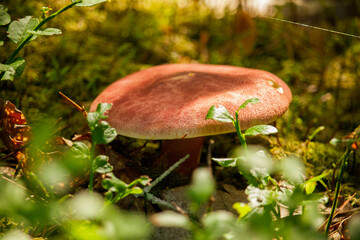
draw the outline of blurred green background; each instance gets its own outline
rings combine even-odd
[[[80,113],[62,100],[58,93],[60,91],[87,108],[93,99],[107,86],[118,79],[131,73],[150,66],[168,63],[193,62],[230,65],[263,69],[276,74],[286,82],[292,90],[294,99],[289,110],[278,124],[281,134],[287,138],[303,139],[321,124],[327,128],[317,136],[317,140],[327,142],[333,137],[351,132],[360,122],[359,104],[360,100],[359,60],[360,39],[344,36],[265,18],[274,17],[357,35],[360,29],[360,2],[356,0],[331,1],[317,0],[271,0],[113,0],[90,8],[76,7],[58,16],[45,26],[60,28],[64,34],[59,36],[41,37],[32,42],[19,54],[26,59],[26,68],[22,77],[11,82],[0,82],[0,97],[13,102],[23,111],[31,125],[44,118],[61,119],[65,127],[60,134],[66,137],[84,131],[85,121]],[[0,3],[6,6],[13,20],[29,15],[41,17],[41,6],[51,6],[55,11],[70,3],[70,0],[7,0]],[[4,63],[15,47],[6,36],[6,29],[1,28],[0,36],[5,42],[4,46],[0,46],[0,62]]]

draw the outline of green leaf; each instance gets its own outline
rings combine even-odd
[[[103,203],[103,198],[98,194],[94,192],[84,191],[78,191],[74,196],[74,197],[65,203],[69,206],[65,208],[72,213],[74,218],[72,219],[84,219],[82,220],[89,219],[99,219],[102,213]]]
[[[251,98],[247,100],[237,109],[240,110],[238,109],[242,109],[246,108],[247,105],[251,103],[252,104],[257,104],[260,100],[257,98]]]
[[[45,28],[47,29],[34,31],[30,30],[27,32],[30,34],[37,35],[41,35],[46,36],[62,34],[62,31],[60,29],[54,28]]]
[[[0,5],[0,26],[3,26],[9,24],[11,20],[11,18],[9,14],[7,12],[8,9],[2,5]]]
[[[315,182],[319,181],[328,175],[331,171],[332,170],[329,170],[322,173],[322,174],[311,178],[308,180],[306,181],[309,182]]]
[[[142,176],[138,179],[140,180],[139,183],[144,186],[148,185],[150,183],[151,179],[147,176]]]
[[[275,200],[275,192],[270,190],[257,188],[251,185],[250,185],[246,188],[245,192],[248,196],[249,203],[250,207],[254,208],[262,206],[267,206],[265,205],[273,204]]]
[[[105,199],[105,201],[109,202],[113,199],[114,195],[113,192],[109,191],[107,192],[106,192],[104,197]]]
[[[105,114],[105,112],[111,109],[112,104],[106,103],[99,103],[96,110],[97,111],[88,113],[87,118],[89,127],[90,127],[93,140],[96,144],[107,144],[114,140],[117,135],[116,129],[113,128],[109,126],[109,124],[105,121],[100,121],[107,118]]]
[[[3,64],[0,63],[0,72],[3,72],[10,71],[14,74],[15,74],[15,70],[11,65],[7,65]]]
[[[236,220],[235,216],[232,213],[228,211],[222,210],[217,210],[219,211],[208,212],[210,213],[204,215],[201,220],[202,224],[206,230],[206,231],[210,233],[213,238],[208,238],[211,239],[226,239],[222,236],[227,233],[230,233],[233,227]],[[245,237],[246,238],[236,238],[237,239],[249,239]],[[202,239],[208,239],[206,237]],[[235,238],[231,238],[231,239],[235,239]]]
[[[88,7],[93,6],[100,3],[107,1],[108,0],[83,0],[77,4],[75,5],[77,6],[84,7]],[[79,1],[77,0],[72,0],[73,3]]]
[[[14,77],[17,78],[19,78],[22,74],[25,68],[25,59],[24,59],[20,57],[16,58],[15,58],[13,62],[10,65],[14,68],[16,72]]]
[[[99,118],[100,120],[99,113],[97,112],[89,112],[87,115],[87,119],[89,127],[92,128],[96,127],[98,124]]]
[[[152,224],[159,227],[175,227],[188,228],[192,225],[191,224],[190,220],[185,216],[179,213],[178,213],[171,211],[167,210],[159,213],[154,213],[156,214],[151,215],[149,219]]]
[[[143,190],[141,188],[137,187],[132,187],[134,188],[129,189],[128,194],[133,194],[138,195],[143,193]]]
[[[12,81],[14,77],[16,72],[14,68],[10,65],[0,64],[0,72],[5,72],[5,73],[1,79],[2,80],[8,80]]]
[[[3,46],[4,45],[4,41],[0,40],[0,46]]]
[[[236,166],[237,158],[212,158],[213,161],[217,162],[220,166],[227,167],[234,167]]]
[[[90,128],[94,128],[97,126],[98,126],[100,120],[108,118],[107,117],[105,114],[105,112],[111,109],[112,105],[113,104],[105,103],[99,103],[95,112],[92,112],[88,113],[87,118],[88,123],[90,127]]]
[[[117,134],[116,129],[110,127],[108,123],[104,121],[101,121],[99,126],[95,128],[92,132],[92,136],[93,140],[96,144],[107,144],[114,140],[116,138]]]
[[[278,163],[278,170],[282,172],[283,173],[283,177],[291,184],[295,185],[299,185],[304,183],[305,173],[305,167],[302,162],[302,161],[294,157],[290,157],[286,159],[285,159]]]
[[[129,184],[129,187],[134,186],[138,184],[142,184],[140,185],[145,186],[149,184],[151,180],[148,176],[141,176],[141,177],[133,181]]]
[[[245,133],[246,136],[253,136],[261,134],[262,135],[267,135],[277,133],[278,131],[274,126],[268,125],[256,125],[246,130]]]
[[[104,136],[103,138],[104,142],[102,143],[107,144],[111,142],[116,138],[117,134],[117,133],[116,129],[109,126],[109,127],[106,128],[104,132]]]
[[[12,66],[15,71],[15,73],[14,73],[11,71],[6,71],[3,76],[2,80],[11,80],[11,81],[15,78],[19,78],[22,74],[24,70],[25,66],[25,61],[23,58],[19,57],[17,58],[15,58],[13,62],[8,65]]]
[[[108,162],[108,157],[104,155],[99,155],[95,158],[94,163],[94,168],[96,172],[103,174],[111,172],[113,169],[113,168]]]
[[[209,110],[207,114],[205,119],[212,119],[221,122],[233,122],[234,120],[233,116],[232,116],[224,106],[220,105],[218,107],[212,106]]]
[[[70,151],[70,153],[73,158],[84,159],[89,158],[90,156],[90,151],[88,147],[85,143],[81,142],[74,142]]]
[[[306,182],[305,185],[305,190],[306,194],[310,194],[313,193],[316,187],[317,183],[315,182]]]
[[[194,171],[192,179],[192,183],[190,188],[188,192],[188,195],[192,202],[193,202],[199,205],[206,203],[209,200],[215,189],[215,182],[213,178],[211,173],[208,168],[199,168]]]
[[[27,17],[14,21],[9,25],[8,32],[8,36],[13,42],[18,43],[19,43],[25,39],[30,35],[27,31],[32,30],[39,24],[39,19],[35,18],[30,17],[32,16],[27,16]],[[31,40],[34,40],[36,37],[36,35],[34,35]]]
[[[313,177],[309,179],[304,183],[305,187],[305,191],[307,194],[311,194],[315,189],[316,185],[317,182],[321,182],[323,178],[327,176],[331,171],[331,170],[324,172],[320,175]]]
[[[96,113],[97,112],[98,112],[100,117],[100,119],[105,119],[108,117],[105,114],[105,112],[111,109],[112,105],[111,103],[99,103],[97,107]]]
[[[248,204],[237,202],[235,203],[234,203],[232,207],[236,210],[239,215],[239,218],[237,219],[240,219],[247,215],[252,209],[251,208]]]
[[[106,179],[105,178],[102,182],[102,186],[105,187],[103,188],[112,192],[119,193],[123,193],[127,190],[127,186],[129,186],[124,182],[116,177],[111,173],[107,174],[107,176],[111,177]]]
[[[264,150],[256,146],[248,146],[247,150],[244,151],[244,148],[240,147],[240,148],[237,147],[233,152],[231,157],[237,157],[237,166],[239,171],[247,180],[250,185],[261,187],[265,186],[268,182],[272,167],[272,160],[268,153]]]

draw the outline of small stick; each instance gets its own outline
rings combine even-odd
[[[60,96],[66,100],[66,101],[72,105],[79,111],[83,114],[84,117],[87,117],[87,112],[84,107],[83,105],[82,107],[76,103],[64,94],[63,93],[59,91]]]
[[[279,132],[278,132],[274,135],[276,135],[276,139],[279,146],[282,147],[282,145],[280,141],[279,134]],[[275,122],[274,120],[273,125],[276,129],[276,121]]]
[[[212,159],[211,161],[212,152],[211,154],[212,146],[215,142],[213,139],[210,139],[208,143],[208,147],[207,158],[207,164],[210,171],[212,171],[211,164],[212,166]]]

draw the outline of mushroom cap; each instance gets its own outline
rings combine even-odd
[[[250,98],[259,98],[260,102],[254,105],[250,104],[244,109],[239,110],[239,119],[242,130],[252,126],[272,122],[281,116],[287,109],[292,99],[290,88],[280,79],[267,71],[232,66],[200,64],[166,64],[145,69],[122,78],[108,86],[94,101],[89,110],[94,111],[99,103],[112,103],[113,107],[108,113],[107,122],[116,129],[119,135],[143,139],[169,139],[190,138],[234,132],[234,126],[230,123],[221,123],[214,120],[204,120],[211,105],[223,105],[233,115],[243,102]]]

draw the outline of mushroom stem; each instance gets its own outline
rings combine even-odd
[[[190,176],[193,171],[198,167],[200,161],[200,157],[205,137],[198,137],[196,138],[181,139],[169,140],[164,140],[162,144],[161,155],[164,155],[164,162],[163,162],[166,167],[169,167],[185,156],[187,154],[191,155],[185,162],[180,165],[176,171],[180,174],[184,176]]]

